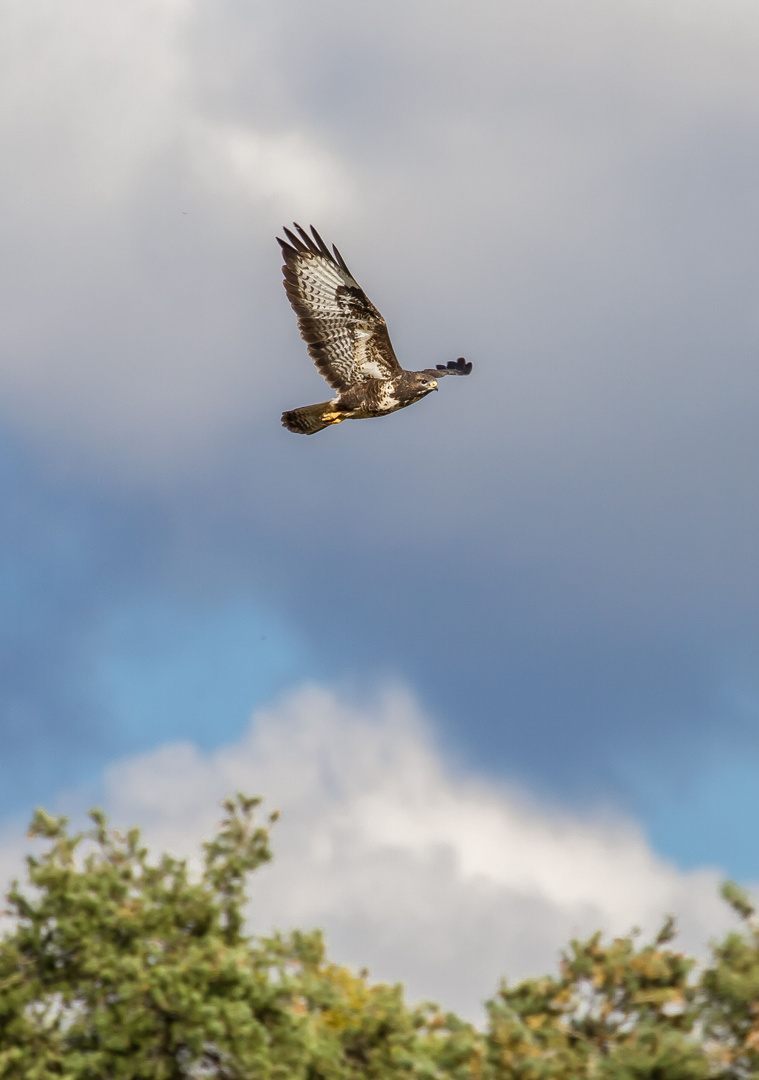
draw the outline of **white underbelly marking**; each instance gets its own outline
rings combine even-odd
[[[364,378],[382,379],[386,379],[386,373],[376,361],[369,360],[362,362],[359,366],[361,374]]]

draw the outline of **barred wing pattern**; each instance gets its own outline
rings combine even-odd
[[[297,316],[300,332],[320,373],[333,388],[341,393],[364,379],[392,379],[402,371],[391,344],[385,321],[352,276],[336,246],[331,252],[313,226],[310,235],[296,224],[297,235],[285,227],[286,241],[278,238],[285,260],[283,268],[284,284],[290,302]]]

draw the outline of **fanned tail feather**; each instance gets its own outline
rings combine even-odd
[[[328,401],[321,403],[315,404],[284,412],[281,419],[282,425],[291,432],[309,435],[313,434],[339,421],[335,416],[333,402]],[[323,419],[331,414],[331,418],[327,420]]]

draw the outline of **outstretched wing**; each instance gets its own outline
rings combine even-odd
[[[285,260],[283,270],[285,290],[298,319],[299,329],[318,370],[332,387],[341,392],[364,378],[387,379],[397,376],[402,370],[391,345],[385,321],[352,276],[337,248],[331,253],[315,228],[311,225],[311,235],[296,224],[297,236],[285,227],[286,241],[278,238]]]

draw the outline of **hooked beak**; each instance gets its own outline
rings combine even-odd
[[[437,391],[439,388],[438,382],[435,379],[432,384],[432,388]]]

